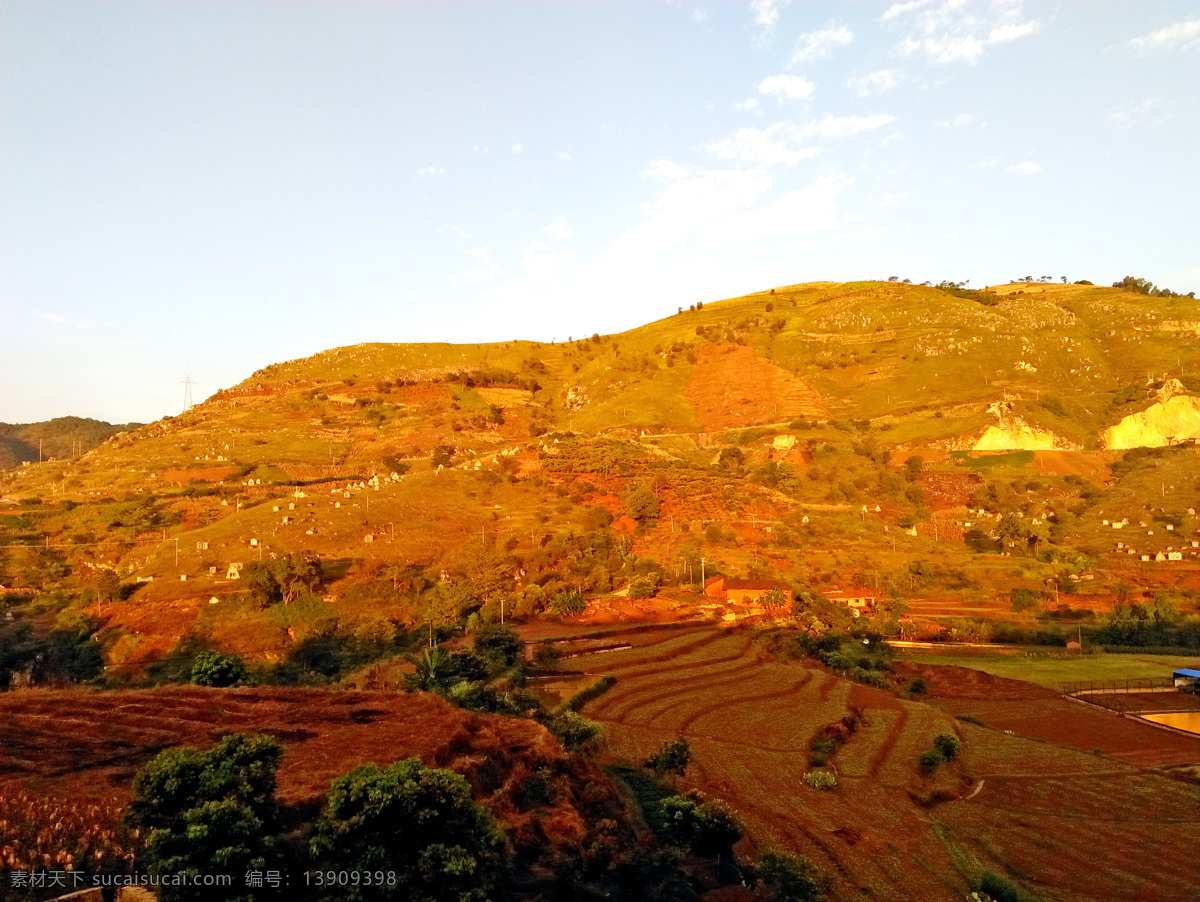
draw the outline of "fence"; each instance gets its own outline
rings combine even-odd
[[[1064,694],[1082,701],[1118,712],[1135,711],[1157,707],[1147,696],[1166,693],[1173,694],[1178,692],[1171,677],[1152,677],[1120,680],[1086,681],[1061,684]]]

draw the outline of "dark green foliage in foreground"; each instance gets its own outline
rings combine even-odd
[[[152,875],[197,874],[240,874],[265,867],[268,844],[276,823],[275,773],[283,753],[272,737],[231,734],[206,753],[191,747],[172,748],[159,754],[139,772],[133,783],[133,796],[126,814],[129,824],[148,832],[139,863]],[[214,899],[211,887],[163,886],[159,895],[165,901]],[[253,893],[225,890],[227,899],[253,899]]]
[[[684,795],[672,795],[661,802],[662,820],[665,825],[665,838],[672,843],[702,856],[731,856],[733,844],[741,838],[743,830],[741,824],[731,809],[721,801],[705,799],[699,792],[692,791]]]
[[[418,899],[436,902],[481,902],[490,898],[502,871],[504,840],[489,811],[473,801],[466,779],[449,771],[426,767],[419,759],[409,758],[382,769],[373,763],[361,766],[332,782],[325,811],[312,844],[313,857],[336,864],[337,869],[396,872],[396,886],[337,888],[338,899]]]

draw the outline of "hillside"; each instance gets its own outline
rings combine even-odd
[[[7,469],[25,463],[77,457],[94,449],[115,434],[140,427],[138,423],[115,425],[93,419],[74,417],[62,417],[43,422],[24,424],[0,424],[0,469]]]
[[[329,634],[376,638],[444,618],[534,616],[565,591],[597,601],[645,585],[697,616],[701,573],[778,578],[812,593],[858,584],[894,600],[880,628],[909,611],[923,630],[948,627],[955,616],[1010,616],[1008,592],[1022,587],[1042,599],[1023,619],[1066,604],[1103,614],[1121,600],[1151,599],[1167,586],[1185,612],[1198,585],[1194,512],[1200,505],[1195,445],[1200,317],[1196,300],[1082,285],[1020,283],[974,292],[892,283],[800,284],[704,305],[620,334],[542,343],[358,345],[272,365],[177,416],[113,436],[81,457],[6,470],[0,484],[10,512],[0,517],[0,584],[58,598],[32,618],[95,617],[112,672],[136,674],[187,639],[273,661],[287,656],[298,641]],[[290,605],[253,589],[251,576],[290,555],[313,556],[319,574]],[[125,585],[112,605],[95,580],[111,568]],[[810,614],[825,623],[846,613],[818,606]],[[1163,447],[1128,453],[1129,443]]]

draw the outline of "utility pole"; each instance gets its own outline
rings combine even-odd
[[[179,561],[179,538],[175,536],[174,540],[175,544],[175,566],[178,567]]]

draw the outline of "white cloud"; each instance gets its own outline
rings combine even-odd
[[[511,152],[515,155],[519,155],[524,153],[525,147],[522,143],[513,143],[511,146]]]
[[[727,215],[704,222],[696,228],[696,243],[702,251],[719,251],[725,248],[791,239],[802,234],[830,231],[838,225],[836,198],[853,181],[838,172],[823,177],[809,186],[791,191],[767,203],[735,211]]]
[[[802,77],[782,74],[767,77],[758,84],[758,91],[763,94],[776,97],[780,101],[787,99],[804,99],[810,97],[815,89],[815,84],[811,81]]]
[[[707,20],[707,11],[701,8],[696,8],[692,10],[691,17],[695,22],[701,23]]]
[[[1123,104],[1115,108],[1109,115],[1108,120],[1119,129],[1127,129],[1146,124],[1156,125],[1168,120],[1168,116],[1158,114],[1160,103],[1158,98],[1149,98],[1145,100]]]
[[[777,123],[765,129],[745,128],[739,130],[731,136],[709,143],[705,149],[717,159],[734,161],[740,165],[757,166],[791,166],[820,152],[819,148],[803,145],[805,136],[802,130],[789,123]]]
[[[1041,24],[1036,20],[1024,18],[1023,0],[993,0],[972,4],[964,0],[941,0],[935,3],[924,0],[896,3],[887,9],[881,18],[883,22],[907,28],[897,45],[900,52],[907,56],[922,55],[937,63],[977,62],[987,47],[1010,42],[1035,33]]]
[[[849,87],[853,88],[859,96],[864,97],[885,92],[894,88],[902,82],[904,76],[896,69],[885,69],[869,73],[863,76],[849,79],[847,83]]]
[[[575,235],[574,231],[570,228],[564,216],[559,216],[551,223],[540,230],[541,233],[555,240],[560,241]]]
[[[414,177],[419,178],[424,178],[428,176],[442,175],[446,171],[444,167],[430,165],[420,168],[414,173]]]
[[[1023,176],[1030,176],[1039,174],[1042,170],[1041,164],[1033,161],[1024,161],[1007,166],[1005,170]]]
[[[959,114],[951,119],[940,121],[938,127],[949,129],[960,128],[970,126],[975,126],[979,127],[983,124],[978,118],[971,114]]]
[[[796,65],[811,62],[831,56],[834,50],[853,41],[853,34],[847,26],[832,24],[823,29],[806,33],[799,38],[796,48],[788,65]]]
[[[481,282],[490,281],[498,275],[500,270],[492,261],[489,247],[476,247],[469,250],[474,264],[466,271],[465,276],[469,280]]]
[[[574,253],[569,250],[557,250],[540,241],[536,241],[526,249],[523,258],[523,270],[528,279],[535,282],[546,282],[569,269],[574,259]]]
[[[1200,48],[1200,19],[1192,19],[1159,29],[1146,35],[1131,40],[1130,45],[1136,52],[1143,53],[1156,51]]]
[[[751,5],[754,22],[758,27],[759,31],[755,42],[761,45],[769,42],[773,36],[781,10],[790,4],[791,0],[752,0]]]
[[[764,129],[750,128],[740,129],[731,136],[711,142],[706,146],[706,150],[717,159],[733,161],[742,166],[792,166],[819,153],[820,149],[807,143],[811,139],[838,139],[881,127],[893,121],[894,117],[887,114],[839,117],[830,115],[801,125],[788,122],[776,123]]]
[[[756,98],[747,98],[749,99],[734,104],[734,110],[746,112],[758,112],[761,106],[760,101]]]
[[[877,129],[894,121],[895,117],[889,114],[872,114],[860,116],[840,116],[827,115],[821,119],[804,126],[805,134],[831,139],[848,137],[866,131]]]
[[[88,324],[69,316],[43,311],[35,311],[34,315],[49,322],[59,325],[68,325],[77,328],[87,328]]]
[[[570,153],[563,151],[558,151],[554,153],[554,159],[564,160],[568,160],[572,159],[572,155]]]
[[[881,18],[884,21],[889,21],[897,18],[909,12],[929,5],[932,0],[911,0],[911,2],[898,2],[894,3],[886,10]]]

